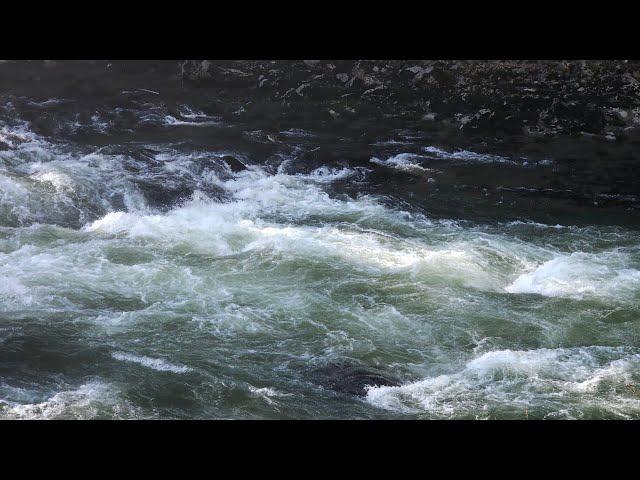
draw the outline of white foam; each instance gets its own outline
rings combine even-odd
[[[161,359],[131,354],[124,352],[112,352],[112,357],[117,360],[126,362],[135,363],[154,370],[158,371],[178,373],[185,373],[191,371],[192,369],[186,366],[173,364]]]
[[[482,154],[467,150],[461,150],[453,152],[449,152],[432,146],[428,146],[423,148],[424,151],[435,156],[435,157],[440,159],[461,160],[470,162],[485,163],[518,163],[503,156],[487,154]]]
[[[344,168],[340,169],[323,166],[314,170],[308,175],[305,177],[311,180],[322,183],[331,183],[336,181],[343,180],[358,175],[363,176],[367,171],[366,169],[358,168],[350,169],[352,168]]]
[[[366,400],[377,407],[409,413],[426,413],[436,417],[490,415],[489,407],[508,409],[522,417],[528,408],[538,408],[551,417],[568,408],[578,415],[585,408],[594,405],[615,415],[625,416],[630,413],[640,412],[640,399],[624,397],[614,390],[604,394],[599,388],[603,385],[614,385],[621,391],[631,380],[631,376],[640,366],[640,354],[625,348],[594,346],[590,347],[520,351],[502,350],[488,352],[468,362],[460,372],[428,378],[397,387],[384,386],[368,388]],[[624,413],[619,409],[621,402],[625,404]]]
[[[39,137],[28,129],[26,122],[21,123],[23,124],[11,127],[5,125],[0,128],[0,141],[7,144],[13,148],[17,148],[23,146],[33,146],[41,141]]]
[[[29,209],[27,203],[29,196],[29,189],[17,178],[3,174],[0,168],[0,215],[14,220],[27,219],[32,217],[32,213]]]
[[[51,98],[44,101],[40,101],[40,102],[32,100],[29,101],[29,105],[30,104],[41,107],[45,107],[53,105],[60,105],[60,104],[72,102],[73,100],[66,99],[62,98]]]
[[[38,182],[51,184],[55,189],[59,191],[68,189],[71,190],[73,189],[73,183],[69,176],[53,170],[41,168],[41,169],[36,171],[32,173],[30,177]]]
[[[558,230],[571,228],[571,227],[558,224],[554,225],[545,224],[537,222],[531,221],[526,221],[517,220],[508,222],[502,224],[508,227],[515,226],[525,226],[538,228],[543,229],[549,229],[549,228]]]
[[[222,124],[222,122],[218,120],[205,120],[201,121],[189,120],[191,121],[180,120],[175,117],[171,115],[166,115],[164,118],[164,124],[170,126],[193,126],[197,127],[218,126]],[[201,118],[199,117],[190,117],[193,118]]]
[[[275,404],[277,402],[273,399],[276,397],[289,396],[285,394],[278,391],[273,388],[269,387],[258,388],[251,385],[249,385],[249,391],[254,395],[263,399],[267,403],[271,405]]]
[[[595,254],[591,254],[580,252],[559,256],[540,265],[534,270],[520,275],[509,285],[504,289],[510,293],[533,293],[553,297],[567,297],[580,299],[587,296],[598,297],[613,297],[618,299],[631,298],[640,291],[640,271],[626,267],[629,263],[628,255],[617,250]]]
[[[384,161],[378,158],[374,157],[370,159],[370,162],[376,164],[393,168],[411,173],[427,173],[433,170],[421,166],[417,161],[425,158],[422,156],[410,153],[401,153],[391,157]]]
[[[125,402],[121,402],[112,386],[98,381],[94,381],[82,385],[76,389],[59,392],[43,402],[22,404],[14,402],[5,402],[5,408],[0,401],[0,418],[13,419],[88,419],[104,417],[115,418],[129,418],[137,416],[135,409]]]
[[[56,311],[87,307],[85,302],[91,303],[96,293],[107,298],[123,299],[137,306],[134,312],[122,312],[126,318],[120,319],[120,323],[132,323],[136,320],[158,312],[173,311],[191,303],[201,309],[224,298],[226,294],[220,289],[211,292],[211,281],[193,273],[190,267],[176,265],[151,257],[151,261],[145,259],[141,264],[131,264],[109,261],[111,246],[115,243],[109,240],[96,239],[88,242],[67,242],[45,247],[26,244],[8,254],[0,254],[0,277],[9,278],[11,287],[11,296],[1,294],[0,310],[11,310],[29,308]],[[104,312],[105,320],[95,320],[99,323],[118,323]]]
[[[127,212],[118,211],[116,212],[111,212],[107,214],[103,217],[93,222],[89,226],[85,226],[85,230],[94,231],[102,231],[110,233],[117,233],[125,230],[127,228],[119,222],[121,219],[126,218]]]
[[[372,271],[404,271],[424,279],[453,279],[462,284],[492,290],[503,288],[511,271],[504,267],[521,269],[531,264],[519,256],[540,250],[496,235],[467,234],[457,224],[445,221],[433,225],[425,220],[418,231],[419,219],[386,207],[371,197],[349,198],[332,198],[321,188],[323,183],[352,174],[350,170],[315,171],[308,175],[268,175],[256,168],[225,181],[219,180],[221,186],[233,194],[233,201],[222,203],[196,199],[165,214],[151,214],[143,212],[112,212],[86,226],[83,230],[99,234],[116,235],[153,242],[158,247],[223,257],[243,253],[265,253],[345,263]],[[396,226],[416,232],[443,235],[440,242],[427,244],[416,238],[410,240],[384,232],[385,226]],[[300,225],[311,218],[315,225]],[[498,258],[494,262],[487,254]],[[359,225],[372,225],[368,229]],[[452,240],[452,230],[457,233]]]
[[[183,104],[180,108],[180,116],[191,119],[212,119],[219,120],[219,117],[206,114],[204,112],[197,110]]]
[[[360,268],[382,271],[409,271],[413,274],[430,273],[436,277],[454,277],[465,283],[493,289],[499,285],[479,259],[478,254],[469,251],[469,245],[462,244],[448,248],[430,247],[419,242],[403,240],[374,230],[354,230],[343,227],[329,226],[296,226],[263,221],[259,216],[264,196],[269,194],[263,191],[258,205],[249,199],[257,193],[255,189],[240,191],[242,195],[250,196],[246,203],[231,203],[195,202],[173,210],[165,215],[144,215],[136,213],[113,212],[87,226],[86,231],[151,240],[170,249],[187,247],[190,251],[218,256],[233,255],[244,252],[267,252],[287,256],[311,258],[348,263]],[[287,213],[292,216],[317,212],[318,205],[312,203],[304,204],[308,199],[296,205],[311,211],[290,209]],[[273,201],[263,205],[273,210],[281,199],[273,192]],[[344,205],[355,209],[353,201]],[[327,214],[327,209],[323,208],[321,214]]]
[[[110,125],[109,121],[105,120],[103,120],[101,116],[99,114],[95,114],[91,116],[91,127],[92,127],[97,131],[101,133],[107,133],[108,130]]]
[[[287,130],[279,132],[280,134],[281,135],[293,137],[311,138],[316,136],[313,133],[303,129],[298,129],[292,128]]]
[[[123,233],[131,237],[155,238],[165,243],[173,241],[180,243],[186,242],[196,247],[198,251],[221,255],[242,251],[245,245],[255,240],[255,235],[261,235],[261,227],[270,227],[266,234],[281,227],[284,237],[297,228],[300,233],[313,232],[313,228],[281,226],[289,220],[301,221],[311,216],[335,218],[348,217],[352,219],[380,217],[394,223],[405,221],[402,214],[394,213],[367,196],[356,199],[332,199],[320,186],[325,183],[352,175],[350,170],[315,172],[306,176],[292,176],[281,174],[270,176],[258,170],[248,170],[227,181],[218,180],[219,184],[232,194],[234,201],[221,203],[198,198],[163,215],[138,212],[112,212],[84,227],[85,231],[113,234]],[[274,218],[278,222],[267,222],[264,218]]]
[[[96,152],[86,155],[67,152],[61,146],[49,143],[35,136],[26,136],[26,140],[8,153],[10,158],[7,169],[0,168],[0,214],[7,217],[14,224],[27,225],[35,222],[61,224],[78,223],[86,221],[86,216],[102,211],[112,210],[112,199],[118,199],[118,205],[124,204],[127,208],[138,209],[144,206],[144,198],[121,172],[123,156],[107,155]]]
[[[30,290],[25,286],[16,278],[0,274],[0,300],[2,301],[0,305],[0,311],[17,306],[26,306],[31,304],[33,300]]]

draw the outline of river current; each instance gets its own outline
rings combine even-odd
[[[617,191],[611,175],[628,179],[634,148],[583,140],[536,148],[516,143],[458,145],[412,126],[376,126],[371,133],[235,122],[186,101],[168,107],[161,93],[140,85],[87,104],[78,98],[6,93],[0,96],[0,418],[160,418],[557,419],[640,418],[640,252],[638,199],[632,190]],[[395,380],[391,384],[365,386],[364,396],[329,388],[312,373],[332,364],[374,369]],[[599,169],[608,171],[609,190],[585,187],[599,184]]]

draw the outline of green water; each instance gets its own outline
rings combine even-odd
[[[166,212],[112,212],[78,229],[36,223],[21,227],[3,227],[0,233],[2,379],[0,394],[4,418],[627,418],[638,417],[640,398],[634,385],[640,380],[640,248],[636,232],[620,227],[565,227],[523,222],[484,224],[437,220],[388,206],[374,196],[353,197],[328,193],[332,179],[350,175],[346,170],[327,175],[270,175],[257,166],[222,182],[234,200],[222,203],[199,197]],[[364,399],[332,391],[310,382],[305,373],[310,367],[341,359],[354,359],[402,378],[401,386],[371,388]]]
[[[420,132],[376,126],[376,133],[325,132],[228,123],[189,108],[180,120],[170,116],[160,95],[127,91],[90,103],[0,95],[0,419],[148,418],[339,419],[579,419],[640,417],[640,247],[634,152],[631,144],[600,144],[572,139],[551,144],[481,143],[476,150]],[[368,385],[363,397],[321,381],[315,372],[353,364],[393,380],[390,385]],[[229,155],[249,168],[230,168]]]

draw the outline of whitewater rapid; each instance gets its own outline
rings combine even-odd
[[[141,154],[105,147],[86,149],[36,136],[25,123],[2,127],[2,137],[10,148],[0,153],[0,342],[7,363],[0,380],[0,415],[4,418],[386,418],[390,416],[429,418],[638,418],[640,402],[635,385],[640,379],[640,246],[637,231],[618,226],[578,226],[520,221],[479,222],[439,218],[366,188],[371,174],[378,167],[396,169],[436,185],[439,180],[431,159],[494,164],[513,163],[516,168],[532,168],[528,162],[466,151],[454,153],[424,145],[421,153],[397,153],[357,166],[321,165],[303,172],[289,168],[297,161],[295,151],[277,156],[276,166],[234,149],[187,149],[171,144],[145,144]],[[371,386],[363,399],[341,395],[309,382],[303,371],[309,367],[346,358],[384,369],[400,379],[400,386]],[[181,120],[160,115],[171,128],[220,128],[220,120],[188,109]],[[225,159],[231,154],[245,167],[237,170]]]

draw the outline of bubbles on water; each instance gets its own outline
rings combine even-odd
[[[162,372],[170,372],[180,374],[191,371],[192,369],[183,365],[177,365],[160,358],[153,358],[146,356],[136,355],[124,352],[113,352],[112,357],[117,360],[137,364],[150,369]]]
[[[13,419],[45,420],[52,419],[116,419],[139,418],[139,413],[135,407],[118,398],[118,392],[110,385],[97,381],[92,381],[84,384],[74,389],[58,392],[42,402],[34,403],[21,403],[0,399],[0,418]]]
[[[569,255],[561,255],[540,265],[534,270],[520,275],[509,285],[504,289],[510,293],[530,293],[553,297],[564,297],[580,299],[587,297],[603,298],[609,301],[634,301],[640,291],[640,270],[629,268],[631,261],[630,254],[617,250],[591,254],[580,252],[575,252]]]
[[[163,376],[206,404],[189,380],[197,374],[220,387],[231,408],[239,408],[229,391],[241,390],[252,408],[278,410],[285,403],[311,402],[308,412],[328,412],[336,400],[303,390],[296,367],[343,357],[354,358],[390,370],[405,380],[403,386],[370,388],[364,415],[398,412],[439,417],[519,417],[525,410],[539,418],[606,416],[638,417],[640,405],[627,386],[637,384],[638,352],[632,347],[582,345],[618,339],[623,327],[629,345],[638,340],[636,311],[640,282],[637,236],[631,230],[535,223],[524,220],[488,225],[432,217],[398,202],[396,198],[373,195],[364,187],[379,165],[419,175],[431,174],[429,161],[528,165],[528,160],[427,147],[418,154],[405,153],[362,161],[367,167],[338,162],[295,173],[301,149],[278,150],[275,165],[264,165],[263,158],[224,148],[209,151],[179,144],[143,143],[88,148],[40,137],[23,125],[2,126],[0,141],[8,146],[0,154],[0,314],[34,329],[45,324],[74,331],[81,340],[101,344],[105,336],[112,340],[105,356],[104,379],[81,384],[61,382],[53,393],[0,399],[0,416],[11,418],[79,418],[143,416],[108,378],[113,372]],[[171,112],[137,93],[145,112],[123,109],[96,113],[77,122],[107,136],[119,130],[117,119],[133,116],[135,128],[210,133],[197,127],[218,126],[219,118],[183,105]],[[248,135],[261,149],[282,144],[282,139],[257,129]],[[310,131],[288,130],[281,137],[316,141]],[[339,415],[350,416],[361,402],[346,400]],[[353,195],[342,193],[344,185],[359,187]],[[279,374],[292,383],[282,389]]]
[[[627,387],[640,379],[637,374],[640,363],[640,355],[633,348],[593,347],[543,349],[524,351],[499,350],[488,352],[467,362],[461,371],[429,378],[397,387],[370,387],[366,400],[377,407],[411,413],[422,413],[434,418],[525,418],[532,415],[538,418],[552,418],[560,416],[571,418],[584,418],[589,410],[598,410],[614,418],[629,418],[640,413],[640,399],[631,395]]]

